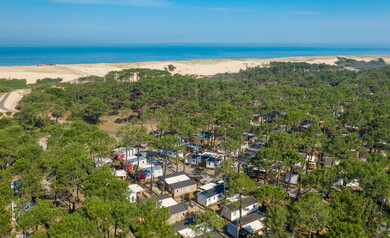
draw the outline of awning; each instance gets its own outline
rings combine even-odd
[[[250,223],[243,226],[244,229],[249,233],[253,233],[259,230],[264,228],[264,227],[263,223],[258,220],[254,221]]]

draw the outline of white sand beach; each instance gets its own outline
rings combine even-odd
[[[110,63],[88,64],[66,65],[44,66],[0,66],[0,78],[5,78],[9,79],[13,78],[22,79],[26,79],[28,84],[35,83],[37,79],[48,78],[63,78],[64,82],[72,81],[83,76],[92,75],[103,76],[109,72],[130,68],[141,68],[158,69],[162,70],[171,64],[177,68],[171,73],[176,73],[186,75],[190,75],[207,76],[227,72],[237,72],[248,67],[254,67],[258,66],[262,67],[267,66],[271,61],[282,62],[295,62],[322,63],[334,65],[338,56],[312,56],[308,57],[290,57],[266,59],[232,59],[210,60],[175,61],[160,61],[129,63]],[[376,55],[372,56],[339,56],[359,60],[368,61],[383,58],[386,62],[390,64],[390,55]]]

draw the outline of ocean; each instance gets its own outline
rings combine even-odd
[[[4,47],[0,46],[0,66],[17,66],[58,63],[59,64],[73,64],[108,63],[131,62],[154,61],[177,60],[223,59],[238,58],[273,58],[282,57],[305,56],[347,55],[383,55],[390,54],[390,47],[359,47],[337,46],[305,47],[307,46],[267,46],[245,45],[215,45],[140,45],[118,46],[49,46],[19,47],[15,46],[9,47]]]

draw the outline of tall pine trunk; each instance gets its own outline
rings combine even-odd
[[[237,238],[239,237],[240,231],[242,228],[242,193],[239,193],[239,223],[237,229]]]
[[[153,168],[152,157],[150,157],[150,165],[151,179],[151,183],[150,188],[151,186],[151,190],[153,193],[153,188],[152,190],[153,186]]]
[[[164,167],[163,180],[162,187],[163,185],[162,192],[161,194],[165,193],[165,186],[166,174],[167,162],[167,158],[165,158],[164,165]]]
[[[180,159],[178,155],[178,151],[176,151],[176,172],[178,172],[179,162],[180,164]]]
[[[138,173],[139,165],[139,152],[140,150],[138,145],[137,150],[137,162],[136,175]]]
[[[289,172],[290,174],[289,178],[286,192],[288,192],[289,191],[292,178],[293,174],[293,168],[292,169],[291,167]]]

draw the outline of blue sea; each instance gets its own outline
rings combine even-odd
[[[93,46],[45,46],[23,47],[14,46],[10,47],[6,47],[0,46],[0,66],[6,66],[48,64],[54,63],[65,64],[100,63],[134,62],[151,61],[178,60],[221,59],[242,58],[270,58],[300,56],[352,55],[383,55],[390,54],[390,47],[379,47],[319,46],[269,46],[247,45],[220,45],[214,44],[212,45],[159,45]]]

